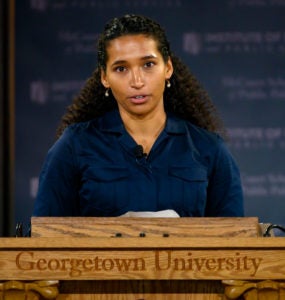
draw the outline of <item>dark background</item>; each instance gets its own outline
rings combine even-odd
[[[15,0],[15,7],[15,92],[15,164],[14,181],[15,222],[29,222],[37,189],[39,173],[48,148],[53,144],[55,137],[55,130],[66,107],[96,66],[95,41],[108,19],[128,13],[137,13],[146,15],[158,21],[166,30],[174,52],[184,60],[206,89],[218,108],[228,130],[230,140],[228,144],[240,167],[245,197],[245,216],[257,216],[261,222],[285,224],[285,72],[285,0],[200,0],[194,1],[178,0],[38,0]]]

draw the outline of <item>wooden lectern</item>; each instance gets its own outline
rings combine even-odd
[[[32,218],[32,238],[0,238],[0,299],[7,300],[31,299],[86,300],[144,300],[171,300],[190,300],[194,299],[205,300],[227,300],[231,299],[264,300],[285,300],[285,238],[261,237],[257,218]]]

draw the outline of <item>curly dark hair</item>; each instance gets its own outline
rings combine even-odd
[[[111,110],[118,109],[116,101],[111,92],[109,97],[105,97],[105,89],[101,82],[101,70],[106,71],[106,63],[108,59],[108,54],[107,49],[110,41],[121,36],[142,34],[154,39],[165,63],[170,58],[173,65],[174,71],[170,80],[171,84],[171,88],[166,88],[164,92],[164,102],[165,110],[172,113],[181,118],[188,120],[198,126],[217,133],[224,135],[225,131],[222,122],[217,113],[216,109],[207,93],[203,88],[187,66],[177,57],[172,53],[165,32],[159,24],[152,20],[144,16],[136,15],[126,15],[120,18],[115,18],[106,24],[103,32],[100,36],[98,42],[98,65],[95,70],[71,105],[67,107],[67,111],[63,116],[57,131],[58,138],[67,126],[74,123],[85,121],[98,117]]]

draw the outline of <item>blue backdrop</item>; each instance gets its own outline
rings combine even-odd
[[[96,66],[95,44],[104,24],[113,17],[127,13],[137,13],[146,15],[155,19],[163,25],[167,32],[174,52],[184,60],[206,89],[218,108],[228,130],[230,139],[229,146],[237,161],[241,170],[245,199],[245,208],[246,216],[257,216],[261,222],[285,223],[285,72],[285,0],[192,0],[25,0],[16,0],[16,125],[15,140],[16,144],[15,163],[15,221],[29,222],[37,189],[39,172],[48,148],[53,144],[55,137],[55,130],[66,107]]]

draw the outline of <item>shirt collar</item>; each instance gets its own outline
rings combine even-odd
[[[123,134],[124,130],[124,126],[118,110],[116,108],[115,110],[108,112],[103,116],[101,118],[102,122],[101,123],[101,129],[106,132],[115,133],[119,133]],[[169,134],[185,134],[186,132],[186,126],[185,121],[177,117],[173,114],[171,113],[167,113],[167,120],[165,128],[165,132]]]
[[[106,132],[115,133],[123,133],[124,127],[123,123],[118,110],[116,108],[115,110],[105,113],[101,118],[101,130]]]
[[[186,125],[185,123],[186,121],[177,117],[173,114],[171,113],[167,113],[167,120],[166,124],[165,131],[170,134],[186,134]]]

